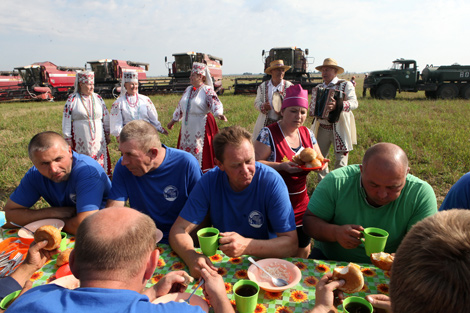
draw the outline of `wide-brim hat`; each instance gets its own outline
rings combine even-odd
[[[290,66],[284,65],[284,64],[283,60],[276,60],[271,62],[269,67],[265,69],[265,73],[269,75],[271,75],[271,71],[278,68],[284,68],[285,71],[289,70],[292,67]]]
[[[317,66],[315,69],[319,70],[317,71],[322,71],[322,68],[325,67],[329,67],[334,68],[337,70],[337,74],[340,74],[344,72],[344,68],[338,66],[337,61],[331,58],[326,58],[321,66]]]
[[[281,110],[286,109],[284,108],[295,106],[302,107],[308,109],[308,94],[307,90],[304,90],[300,84],[296,84],[296,85],[291,86],[286,89],[286,95],[284,99],[283,100]]]

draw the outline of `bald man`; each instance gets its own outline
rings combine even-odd
[[[437,212],[437,204],[434,192],[430,185],[409,173],[408,160],[406,154],[399,146],[389,143],[378,143],[367,150],[363,158],[362,165],[352,165],[332,171],[320,182],[312,195],[303,221],[305,232],[315,240],[315,247],[312,252],[311,258],[318,259],[326,259],[357,262],[371,262],[365,251],[360,239],[362,235],[361,231],[368,227],[377,227],[385,230],[390,234],[384,251],[391,253],[395,252],[408,230],[417,222]]]
[[[159,256],[159,252],[156,245],[163,235],[150,217],[133,209],[124,207],[115,207],[99,211],[84,220],[79,227],[76,238],[75,247],[70,256],[70,267],[72,272],[80,281],[80,287],[73,291],[53,284],[44,285],[33,288],[15,301],[7,311],[14,313],[19,312],[117,312],[203,312],[200,307],[187,305],[186,303],[171,302],[162,304],[151,304],[153,300],[172,291],[184,291],[182,285],[188,275],[185,271],[177,271],[168,273],[155,285],[148,289],[143,290],[147,282],[154,274]],[[223,280],[220,275],[203,270],[201,275],[205,280],[203,287],[215,312],[234,312],[226,293]]]
[[[35,135],[31,140],[28,147],[29,156],[34,166],[29,169],[14,192],[10,196],[4,208],[7,221],[23,225],[39,220],[51,218],[62,219],[65,223],[64,231],[74,234],[82,220],[105,206],[108,193],[111,188],[111,182],[99,163],[90,157],[74,152],[60,134],[50,131],[46,131]],[[41,197],[51,206],[34,211],[30,209]],[[8,223],[3,227],[15,227]]]

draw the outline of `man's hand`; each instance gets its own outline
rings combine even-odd
[[[363,236],[362,235],[361,231],[365,230],[362,226],[358,225],[347,224],[347,225],[338,226],[335,232],[335,236],[336,240],[343,248],[348,249],[354,249],[363,242],[359,239]]]
[[[154,298],[158,298],[167,294],[171,291],[172,292],[184,292],[187,286],[184,285],[187,276],[189,275],[185,271],[174,271],[167,274],[162,278],[158,282],[158,283],[148,289],[153,289],[154,294]],[[146,294],[150,296],[146,291],[145,294]]]
[[[331,96],[330,100],[327,105],[327,109],[328,111],[332,111],[335,110],[336,106],[336,100],[332,97]]]
[[[220,245],[219,248],[224,254],[230,257],[238,257],[244,255],[250,240],[242,236],[235,232],[226,232],[224,233],[220,233],[221,238],[219,240]]]
[[[311,313],[316,313],[331,312],[341,303],[344,298],[342,292],[335,292],[335,289],[339,287],[344,285],[345,280],[331,281],[332,273],[326,273],[320,280],[316,285],[315,296],[315,306]]]
[[[261,113],[266,114],[271,110],[271,106],[269,102],[265,102],[267,103],[262,104],[260,108],[261,109]]]
[[[225,285],[222,276],[215,272],[210,272],[205,269],[201,269],[201,276],[205,281],[203,285],[204,293],[205,297],[209,300],[216,313],[221,312],[227,313],[234,312],[233,308],[228,299],[226,294]]]
[[[197,254],[199,255],[191,261],[191,264],[188,264],[189,270],[190,268],[190,273],[192,277],[197,278],[201,277],[201,270],[204,269],[211,273],[217,273],[217,267],[214,266],[211,261],[207,256],[201,254]]]
[[[374,294],[372,295],[368,295],[366,296],[366,300],[370,302],[372,304],[374,308],[374,312],[380,313],[381,312],[392,313],[391,301],[389,297],[385,295],[381,294]]]
[[[38,243],[34,242],[31,244],[26,257],[23,263],[25,265],[29,265],[32,267],[36,268],[35,271],[41,269],[44,265],[51,257],[59,252],[57,249],[50,251],[42,249],[48,244],[47,239]]]

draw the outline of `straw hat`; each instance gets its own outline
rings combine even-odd
[[[285,71],[289,70],[292,67],[290,66],[284,65],[284,64],[283,60],[276,60],[271,62],[269,67],[267,69],[266,67],[265,73],[269,75],[271,74],[271,71],[277,68],[284,68]]]
[[[308,92],[302,88],[300,84],[296,84],[286,89],[286,95],[282,103],[282,105],[281,110],[286,108],[288,107],[297,106],[305,108],[309,109],[308,108]]]
[[[322,68],[325,67],[329,67],[334,68],[337,70],[337,74],[340,74],[344,72],[344,69],[341,67],[337,65],[337,61],[331,58],[327,58],[323,61],[323,65],[315,67],[318,71],[322,71]]]

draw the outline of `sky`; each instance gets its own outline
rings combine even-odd
[[[469,15],[470,1],[456,0],[383,0],[335,0],[325,1],[307,0],[271,1],[251,0],[137,0],[131,1],[109,0],[1,0],[0,5],[0,70],[12,70],[16,67],[42,61],[51,61],[57,65],[83,67],[87,61],[107,58],[150,63],[149,76],[167,75],[168,71],[164,61],[165,56],[172,61],[172,54],[190,51],[203,52],[223,58],[223,74],[260,73],[264,69],[261,51],[276,47],[297,47],[309,50],[309,70],[314,72],[314,67],[321,65],[325,58],[332,57],[348,72],[367,72],[389,68],[393,60],[400,58],[416,59],[420,70],[428,65],[470,64]]]

